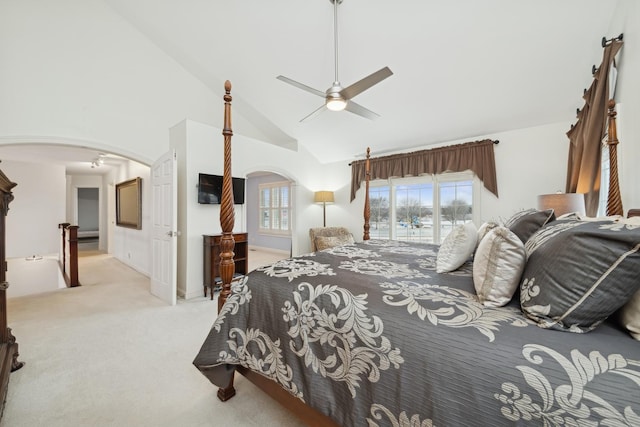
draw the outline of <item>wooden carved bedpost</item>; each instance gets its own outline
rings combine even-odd
[[[222,287],[218,300],[218,312],[220,312],[226,300],[231,293],[231,282],[235,272],[234,251],[235,241],[232,233],[234,225],[234,203],[232,187],[231,156],[231,138],[233,134],[231,126],[231,104],[232,98],[230,94],[231,88],[231,84],[228,80],[225,82],[224,109],[224,125],[222,134],[224,135],[224,165],[222,195],[221,201],[220,218],[222,233],[220,248],[221,252],[220,257],[220,276],[222,283]],[[233,385],[234,378],[232,375],[229,384],[224,388],[219,388],[217,394],[218,398],[222,401],[226,401],[235,395],[236,391]]]
[[[218,301],[218,313],[220,311],[231,291],[231,282],[235,273],[234,252],[235,241],[232,233],[234,225],[234,205],[232,181],[231,162],[231,138],[233,134],[231,126],[231,104],[232,98],[230,94],[231,88],[231,84],[228,80],[225,82],[224,109],[224,125],[222,133],[224,136],[224,165],[222,195],[221,201],[220,218],[221,230],[222,228],[220,263],[220,276],[222,283],[222,287]]]
[[[615,102],[612,98],[608,103],[608,135],[607,144],[609,148],[609,161],[610,167],[609,188],[606,213],[608,216],[615,215],[623,215],[623,208],[619,186],[617,152],[617,145],[619,142],[617,136]]]
[[[365,195],[364,218],[364,229],[363,240],[370,240],[370,236],[369,232],[370,228],[370,209],[369,192],[370,170],[370,148],[368,147],[366,152],[365,169]]]

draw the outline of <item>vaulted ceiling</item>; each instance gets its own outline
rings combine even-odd
[[[275,79],[280,74],[324,92],[335,81],[333,7],[332,0],[209,0],[104,0],[109,6],[222,98],[224,81],[228,79],[233,83],[234,112],[249,120],[257,130],[250,135],[285,147],[303,146],[322,162],[349,160],[362,155],[367,145],[377,154],[563,121],[570,125],[581,102],[582,91],[591,81],[591,66],[602,60],[601,37],[618,35],[607,33],[617,1],[593,0],[452,0],[448,1],[416,0],[344,0],[338,7],[339,79],[344,87],[387,65],[395,74],[354,98],[357,103],[381,115],[375,122],[347,112],[326,112],[303,124],[299,120],[323,104],[324,99]]]

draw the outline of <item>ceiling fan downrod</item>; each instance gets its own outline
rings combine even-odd
[[[348,101],[342,96],[341,92],[343,88],[339,82],[338,69],[338,5],[342,3],[343,0],[330,0],[334,6],[334,56],[335,76],[333,84],[326,92],[326,99],[325,104],[327,108],[332,111],[341,111],[346,108]]]
[[[338,69],[338,5],[342,3],[343,0],[328,0],[334,4],[334,58],[335,72],[334,87],[337,83],[339,86]]]

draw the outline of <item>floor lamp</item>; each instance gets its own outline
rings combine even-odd
[[[323,207],[323,226],[326,227],[326,203],[334,203],[334,193],[331,191],[317,191],[314,195],[314,203],[322,203]]]

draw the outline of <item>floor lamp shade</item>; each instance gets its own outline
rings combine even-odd
[[[584,194],[580,193],[556,193],[552,194],[538,195],[538,209],[544,210],[547,209],[554,209],[554,213],[556,217],[568,213],[575,212],[585,216],[585,201]]]
[[[334,193],[331,191],[317,191],[314,195],[314,203],[322,203],[323,207],[323,226],[326,227],[326,203],[334,203]]]

